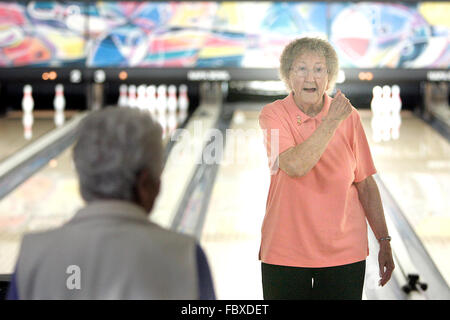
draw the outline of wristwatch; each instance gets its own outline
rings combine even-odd
[[[386,237],[379,238],[378,240],[379,242],[384,241],[391,241],[392,238],[390,236],[386,236]]]

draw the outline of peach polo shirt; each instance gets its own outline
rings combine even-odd
[[[262,237],[259,257],[262,262],[270,264],[300,267],[325,267],[342,265],[352,263],[366,259],[368,252],[367,224],[364,210],[359,200],[357,189],[353,183],[361,181],[376,173],[367,140],[357,110],[353,109],[352,113],[339,126],[320,159],[308,173],[301,177],[291,177],[282,170],[275,167],[271,173],[271,181],[266,206],[266,212],[262,227]],[[320,113],[311,118],[302,112],[296,105],[292,93],[285,98],[266,105],[260,113],[259,122],[265,136],[264,140],[269,159],[269,165],[272,169],[279,154],[303,142],[315,131],[328,111],[332,98],[325,94],[324,106]],[[275,145],[278,140],[278,151]]]

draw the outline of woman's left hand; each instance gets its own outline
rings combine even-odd
[[[379,285],[384,286],[390,279],[395,266],[392,255],[391,246],[390,248],[390,243],[383,240],[380,244],[380,249],[378,257],[380,276],[380,278]]]

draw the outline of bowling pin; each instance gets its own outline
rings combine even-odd
[[[391,137],[390,134],[390,115],[392,102],[391,95],[391,90],[390,86],[386,85],[382,87],[382,99],[383,103],[382,104],[382,108],[380,109],[381,133],[381,137],[383,141],[389,141]]]
[[[137,106],[140,110],[145,110],[146,106],[146,86],[144,85],[139,85],[137,89],[137,98],[136,102]]]
[[[180,111],[187,112],[189,105],[189,101],[188,96],[187,87],[185,84],[181,84],[179,87],[179,92],[178,103]]]
[[[372,117],[371,121],[372,133],[372,139],[376,142],[380,142],[381,140],[381,134],[382,128],[381,120],[380,111],[382,107],[383,100],[382,99],[382,88],[379,86],[374,86],[372,92],[373,92],[373,96],[371,102]]]
[[[160,114],[165,114],[167,109],[167,86],[163,84],[162,84],[158,86],[157,91],[157,109]]]
[[[54,118],[54,122],[57,127],[61,127],[65,122],[65,117],[64,112],[60,111],[55,111]]]
[[[54,115],[54,121],[56,126],[59,127],[63,125],[65,121],[64,111],[66,102],[65,100],[64,93],[64,88],[62,84],[57,84],[55,87],[55,95],[53,103],[55,112]]]
[[[119,93],[118,106],[121,107],[127,107],[128,105],[127,87],[126,83],[119,86]]]
[[[30,140],[32,137],[32,128],[34,121],[33,113],[28,111],[26,112],[24,112],[22,118],[22,122],[24,130],[24,137],[25,139]]]
[[[168,90],[167,108],[169,113],[172,112],[176,112],[178,102],[177,101],[176,90],[176,86],[174,85],[169,85]]]
[[[184,122],[187,117],[187,111],[185,110],[180,110],[178,114],[177,121],[177,126],[179,126]]]
[[[137,107],[136,89],[136,86],[134,85],[130,85],[128,88],[128,105],[130,108],[134,108]]]
[[[376,115],[380,109],[382,102],[382,88],[379,86],[375,86],[372,91],[373,95],[371,102],[371,105],[372,115]]]
[[[373,116],[371,121],[372,133],[372,137],[373,141],[377,143],[382,141],[382,133],[383,129],[382,126],[383,126],[382,122],[382,118],[379,116]]]
[[[30,85],[25,85],[23,89],[24,97],[23,95],[22,104],[23,115],[22,118],[22,122],[24,129],[24,138],[28,140],[32,139],[32,128],[34,120],[33,113],[34,105],[34,101],[32,97],[32,86]]]
[[[166,114],[160,112],[158,115],[157,120],[161,126],[162,128],[162,139],[165,139],[167,135],[167,123]]]
[[[150,113],[153,117],[155,114],[157,102],[156,93],[156,86],[154,85],[148,85],[146,89],[146,108]]]
[[[392,139],[396,140],[399,139],[400,133],[401,120],[401,116],[400,113],[393,113],[391,116],[391,135]]]
[[[23,93],[24,93],[22,101],[22,108],[23,112],[32,112],[34,107],[34,101],[32,95],[32,86],[30,85],[25,85],[23,89]]]
[[[392,101],[393,107],[392,105],[392,110],[396,112],[400,112],[402,107],[402,103],[400,95],[400,87],[397,85],[393,85],[391,91],[392,97]]]
[[[394,140],[398,139],[400,134],[401,118],[401,114],[400,112],[402,107],[402,103],[400,95],[400,87],[397,85],[393,85],[391,90],[392,100],[392,104],[391,125],[391,135]]]
[[[169,137],[171,136],[177,127],[177,116],[175,112],[173,111],[169,111],[167,119],[167,132]]]
[[[66,103],[64,95],[64,86],[61,84],[57,84],[55,87],[55,95],[53,103],[54,107],[55,110],[59,110],[64,111],[65,105]]]

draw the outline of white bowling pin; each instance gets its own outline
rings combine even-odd
[[[379,111],[382,104],[382,94],[383,92],[381,87],[379,86],[375,86],[372,91],[373,95],[371,102],[371,106],[372,114],[373,116],[377,115]]]
[[[154,85],[148,85],[146,89],[146,108],[150,113],[150,114],[154,115],[156,110],[157,101],[156,94],[156,86]]]
[[[30,111],[25,111],[23,114],[22,118],[22,122],[24,130],[24,138],[28,140],[30,140],[32,137],[32,127],[34,122],[34,118],[32,112]]]
[[[53,103],[55,111],[56,110],[63,111],[65,108],[66,103],[64,95],[64,88],[62,84],[57,84],[55,87],[55,95]]]
[[[137,107],[136,89],[136,86],[134,85],[130,85],[128,88],[128,105],[130,108],[134,108]]]
[[[391,90],[390,86],[386,85],[382,87],[382,108],[380,108],[380,112],[383,116],[388,113],[390,112],[391,100]]]
[[[185,84],[181,84],[179,87],[179,93],[178,102],[180,111],[187,111],[189,106],[189,101],[188,96],[187,87]]]
[[[380,120],[381,118],[380,113],[381,109],[383,106],[382,94],[383,92],[381,87],[379,86],[375,86],[372,91],[373,95],[371,102],[372,117],[371,121],[372,133],[372,139],[376,142],[380,142],[381,140],[382,125]]]
[[[173,132],[174,132],[177,127],[177,117],[175,112],[169,112],[168,115],[167,121],[167,125],[168,135],[171,136]]]
[[[57,127],[61,127],[65,122],[65,116],[64,112],[60,110],[56,110],[54,116],[54,120],[55,124]]]
[[[34,101],[32,95],[32,86],[30,85],[25,85],[23,89],[23,93],[24,93],[22,101],[22,108],[23,112],[32,112],[34,107]]]
[[[392,110],[395,112],[400,112],[402,107],[402,103],[400,95],[400,87],[397,85],[393,85],[391,91],[392,99],[392,103],[393,105]]]
[[[187,117],[187,110],[180,110],[178,114],[177,121],[177,126],[181,125],[185,120]]]
[[[146,85],[139,85],[137,89],[137,99],[136,104],[137,102],[137,107],[142,110],[145,110],[146,106]]]
[[[168,93],[167,106],[168,112],[176,112],[178,102],[177,101],[176,90],[176,86],[174,85],[169,85],[168,89]]]
[[[402,107],[402,103],[400,95],[400,87],[397,85],[393,85],[391,91],[392,99],[391,130],[391,135],[394,140],[398,139],[400,134],[401,118],[401,114],[400,112]]]
[[[65,121],[64,111],[66,102],[65,100],[64,93],[64,88],[62,84],[57,84],[55,87],[55,95],[53,103],[55,112],[54,115],[54,122],[57,127],[59,127],[63,125]]]
[[[381,137],[383,141],[389,141],[390,139],[390,118],[392,101],[391,96],[391,90],[390,86],[386,85],[381,89],[383,90],[382,97],[383,102],[382,104],[382,108],[380,109],[381,132]]]
[[[378,115],[374,115],[372,118],[371,122],[372,132],[372,138],[374,142],[380,142],[382,139],[383,123],[382,125],[383,118]]]
[[[161,85],[159,85],[157,89],[157,108],[159,113],[161,114],[165,114],[167,109],[167,86],[163,84]]]
[[[391,115],[391,135],[392,139],[396,140],[399,139],[400,133],[401,121],[401,117],[400,113],[395,113]]]
[[[118,106],[121,107],[127,107],[128,105],[127,87],[126,83],[119,86],[119,93]]]
[[[167,135],[167,123],[166,114],[164,113],[159,113],[159,114],[157,119],[162,128],[162,139],[165,139]]]

